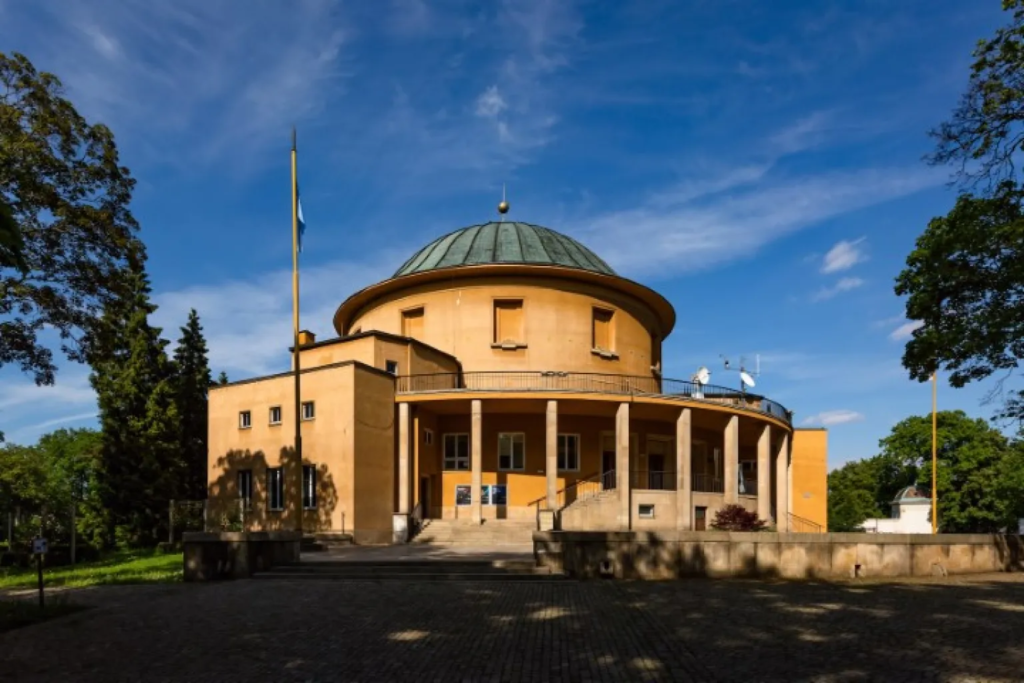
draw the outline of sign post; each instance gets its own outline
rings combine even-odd
[[[48,547],[47,539],[40,537],[33,538],[33,553],[36,557],[39,597],[39,605],[41,609],[44,607],[44,595],[43,572],[42,566],[43,556],[47,553]]]

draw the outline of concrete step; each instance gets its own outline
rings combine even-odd
[[[506,560],[484,561],[460,560],[399,560],[395,561],[318,561],[275,567],[270,570],[256,574],[253,578],[264,579],[390,581],[513,581],[566,580],[565,575],[552,573],[548,567],[537,567],[532,560]]]

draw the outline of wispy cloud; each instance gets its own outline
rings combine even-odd
[[[866,417],[861,413],[851,410],[840,409],[840,410],[825,411],[808,417],[803,420],[801,424],[808,426],[818,425],[827,427],[863,421]]]
[[[827,274],[847,270],[867,259],[862,246],[866,238],[863,237],[852,241],[842,240],[835,245],[825,254],[821,268],[821,272]]]
[[[895,341],[905,341],[913,337],[913,332],[922,327],[924,323],[921,321],[907,321],[892,331],[889,335],[890,340]]]
[[[841,293],[846,292],[860,287],[866,282],[862,279],[857,277],[843,277],[836,284],[830,287],[824,287],[818,290],[812,297],[812,301],[818,302],[832,298]]]
[[[4,437],[11,442],[22,442],[33,441],[42,433],[49,428],[62,425],[89,420],[94,420],[98,414],[95,410],[90,412],[80,413],[51,419],[41,422],[25,425],[10,433]]]

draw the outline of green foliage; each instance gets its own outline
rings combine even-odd
[[[924,323],[906,346],[902,362],[914,379],[924,382],[939,363],[951,372],[949,380],[954,388],[987,377],[998,371],[1012,372],[1024,356],[1024,212],[1021,205],[1022,192],[1005,183],[994,197],[981,199],[967,195],[961,196],[948,216],[933,219],[917,241],[916,249],[907,257],[907,268],[897,277],[896,294],[908,296],[906,307],[907,317]],[[1003,417],[1019,419],[1024,415],[1019,399],[1006,404]]]
[[[131,276],[131,295],[107,305],[92,362],[91,382],[97,394],[103,438],[97,475],[97,489],[104,510],[109,517],[105,544],[153,545],[167,529],[168,501],[178,496],[185,469],[179,446],[180,430],[172,365],[165,353],[167,342],[160,337],[160,329],[150,326],[148,318],[156,309],[149,299],[150,289],[145,273],[136,270]]]
[[[982,419],[971,419],[961,411],[944,411],[937,414],[938,516],[940,531],[948,533],[967,532],[995,532],[1008,527],[1016,528],[1016,520],[1024,509],[1021,503],[1024,498],[1024,447],[1018,442],[1012,444],[999,432]],[[915,483],[928,492],[931,488],[931,445],[932,423],[929,415],[910,417],[897,424],[889,435],[880,441],[881,453],[873,458],[850,463],[829,475],[829,527],[831,531],[851,531],[871,517],[888,517],[891,509],[890,503],[901,488]]]
[[[717,511],[710,525],[712,529],[726,531],[764,531],[768,526],[767,522],[758,518],[756,513],[749,511],[737,504],[731,504],[725,506]]]
[[[228,384],[229,380],[225,371],[221,371],[217,379],[217,385],[223,386]]]
[[[93,325],[104,305],[119,295],[128,265],[141,265],[145,249],[136,237],[137,225],[128,208],[134,183],[127,169],[120,165],[112,133],[104,125],[89,125],[63,95],[62,85],[54,75],[37,71],[24,55],[0,53],[0,203],[8,206],[23,244],[18,245],[7,228],[0,239],[5,255],[0,263],[0,366],[15,362],[39,384],[53,384],[55,372],[52,350],[45,347],[38,336],[43,329],[55,330],[61,338],[61,349],[73,360],[84,361],[93,338]],[[7,267],[15,248],[26,268]]]
[[[212,383],[207,357],[207,348],[197,312],[193,308],[190,312],[186,325],[181,328],[181,335],[174,356],[174,371],[175,399],[180,420],[180,454],[185,463],[186,474],[178,497],[189,499],[206,498],[207,471],[208,390]]]
[[[12,209],[5,203],[0,195],[0,268],[13,268],[23,274],[27,273],[28,266],[24,258],[24,242],[17,224],[14,218]]]

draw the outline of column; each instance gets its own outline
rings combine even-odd
[[[692,447],[691,426],[692,417],[690,409],[684,408],[677,419],[676,428],[676,457],[677,491],[676,499],[677,513],[676,528],[681,531],[688,531],[692,529],[691,513],[692,509],[692,460],[691,451]]]
[[[393,543],[406,543],[409,539],[409,467],[410,445],[410,415],[409,404],[404,402],[398,404],[398,461],[397,465],[398,485],[398,493],[397,510],[393,516]]]
[[[631,512],[630,467],[630,445],[629,418],[630,408],[628,403],[621,403],[618,408],[616,416],[616,486],[619,493],[620,504],[619,523],[620,528],[628,530],[631,526]]]
[[[770,498],[770,444],[771,430],[770,425],[764,424],[758,441],[757,452],[757,509],[759,519],[766,520],[770,518],[771,503]]]
[[[730,417],[724,431],[724,467],[723,471],[724,485],[724,500],[726,504],[733,504],[738,503],[738,471],[739,439],[738,416]]]
[[[789,456],[789,434],[784,434],[778,445],[778,449],[775,456],[776,460],[776,527],[779,532],[789,532],[789,468],[788,464]]]
[[[547,499],[548,509],[554,511],[557,506],[557,483],[558,479],[557,446],[558,424],[557,401],[550,399],[547,403],[546,422],[546,459],[545,464]]]
[[[478,524],[482,522],[482,507],[481,503],[482,489],[482,400],[476,399],[471,401],[471,507],[472,521]]]

